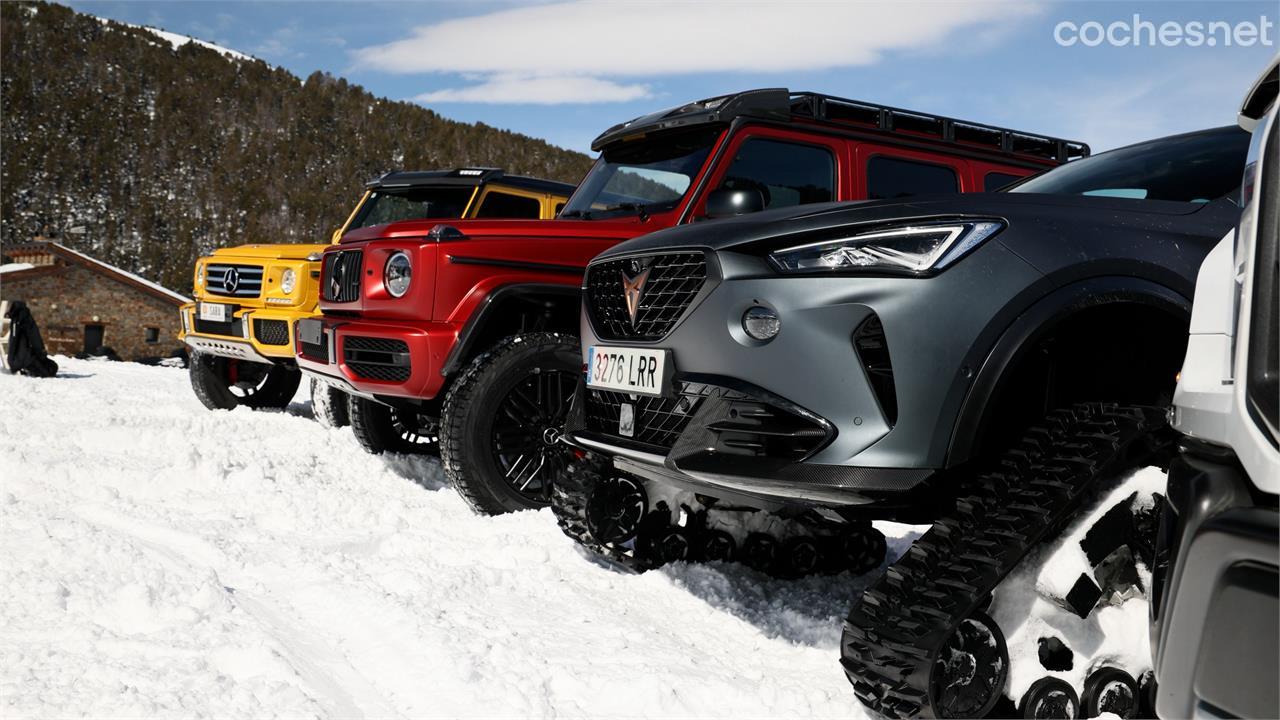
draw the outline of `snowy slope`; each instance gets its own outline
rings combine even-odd
[[[577,553],[546,511],[496,518],[474,517],[443,481],[434,461],[366,456],[347,431],[327,430],[306,417],[310,407],[298,401],[285,413],[209,412],[197,403],[182,370],[59,358],[63,374],[49,381],[0,374],[0,588],[0,715],[6,718],[66,716],[199,717],[420,717],[863,716],[837,663],[840,622],[860,581],[847,576],[776,582],[739,567],[677,567],[633,577],[600,566]],[[899,553],[913,533],[905,526],[886,526]]]

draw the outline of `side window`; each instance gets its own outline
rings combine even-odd
[[[540,200],[533,198],[529,198],[498,192],[490,192],[485,197],[474,216],[478,218],[522,218],[537,219],[541,217]]]
[[[762,193],[767,209],[835,200],[835,162],[832,154],[827,148],[762,138],[749,138],[741,144],[719,188],[733,189],[757,189]]]
[[[984,192],[992,192],[997,190],[1022,178],[1022,176],[998,172],[988,172],[984,178]]]
[[[960,192],[956,172],[951,167],[883,156],[875,156],[868,161],[867,170],[868,199],[885,199],[927,194]]]
[[[148,344],[158,344],[160,337],[160,329],[157,327],[145,327],[145,342]]]
[[[554,207],[554,216],[559,216],[561,212],[564,208],[566,204],[565,202],[557,202]]]

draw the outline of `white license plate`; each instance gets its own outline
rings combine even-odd
[[[228,322],[231,318],[231,306],[222,304],[199,302],[199,316],[201,320],[216,322]]]
[[[660,396],[668,386],[670,374],[673,370],[669,350],[602,346],[590,346],[589,350],[587,374],[587,387],[644,395]]]

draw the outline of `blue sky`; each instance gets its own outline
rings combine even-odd
[[[419,102],[448,117],[508,128],[584,152],[603,128],[653,110],[739,89],[778,86],[815,91],[1082,140],[1100,150],[1159,135],[1230,123],[1246,86],[1277,51],[1280,15],[1275,2],[766,2],[710,0],[698,3],[620,0],[523,3],[499,2],[90,2],[76,0],[68,4],[87,13],[192,36],[250,54],[304,77],[318,69],[342,76],[382,96]],[[1135,15],[1156,29],[1139,31],[1141,44],[1060,45],[1055,36],[1076,40],[1076,31],[1060,24],[1117,23],[1116,40],[1131,36]],[[1220,26],[1195,48],[1187,45],[1194,21],[1227,23],[1234,32],[1245,22],[1265,31],[1265,37],[1227,36]],[[1157,32],[1164,23],[1177,23],[1184,38],[1177,46],[1160,46]]]

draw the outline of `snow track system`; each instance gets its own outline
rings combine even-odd
[[[782,577],[797,577],[819,573],[837,573],[848,570],[860,575],[881,566],[886,552],[885,536],[868,523],[838,523],[809,513],[787,518],[751,508],[729,507],[703,496],[651,499],[645,481],[614,470],[606,458],[591,455],[569,466],[553,486],[553,509],[561,529],[582,546],[613,563],[638,573],[675,561],[738,561],[764,573]]]
[[[1157,454],[1165,445],[1163,411],[1088,403],[1051,414],[999,457],[991,469],[964,481],[953,512],[938,521],[855,602],[843,630],[841,663],[860,700],[874,711],[891,718],[982,717],[1001,699],[1008,660],[1006,653],[973,652],[972,629],[990,622],[983,613],[994,589],[1033,548],[1057,535],[1104,480]]]

